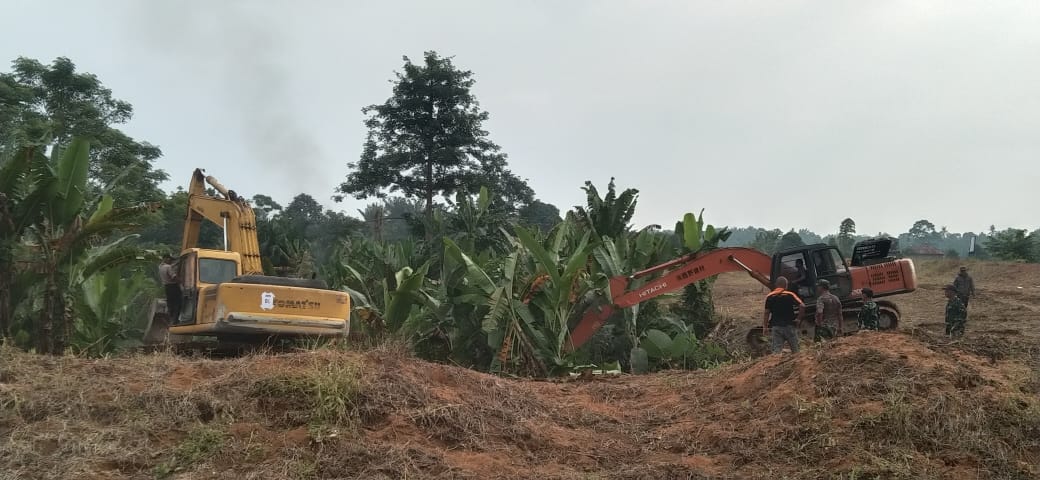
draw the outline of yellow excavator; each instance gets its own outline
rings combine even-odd
[[[219,345],[256,345],[279,339],[307,337],[338,338],[348,335],[351,301],[348,293],[329,289],[321,279],[290,278],[264,275],[254,212],[246,201],[200,169],[195,169],[188,190],[188,202],[180,255],[173,264],[179,292],[177,305],[168,305],[166,299],[154,299],[143,339],[145,346],[191,344],[194,336],[215,337]],[[223,249],[198,248],[199,239],[203,221],[213,222],[223,230]],[[206,190],[207,182],[220,196],[210,195]]]

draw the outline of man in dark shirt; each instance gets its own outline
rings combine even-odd
[[[958,274],[953,281],[953,285],[955,288],[955,292],[966,310],[969,300],[969,299],[975,295],[975,287],[973,279],[968,273],[967,267],[961,266]]]
[[[163,260],[159,267],[159,277],[164,286],[167,302],[167,311],[171,324],[177,323],[180,311],[181,293],[177,271],[174,265],[174,260],[171,255],[167,254],[163,256]]]
[[[799,343],[797,327],[804,317],[805,307],[801,299],[794,292],[787,290],[788,282],[786,278],[781,276],[776,281],[776,287],[766,298],[763,319],[763,328],[771,333],[771,348],[773,353],[780,353],[785,343],[789,345],[793,353],[797,353],[799,349]]]

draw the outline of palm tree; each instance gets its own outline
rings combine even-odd
[[[364,222],[371,227],[372,238],[376,241],[381,241],[383,237],[382,235],[384,224],[389,215],[384,204],[372,203],[367,206],[364,210],[359,209],[358,211],[361,215]]]

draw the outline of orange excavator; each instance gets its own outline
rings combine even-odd
[[[829,281],[832,293],[841,299],[847,332],[856,330],[857,312],[862,303],[861,289],[868,288],[874,291],[874,299],[912,292],[917,288],[916,272],[912,260],[898,257],[898,240],[888,237],[860,241],[854,246],[851,262],[847,262],[837,247],[824,244],[807,245],[780,251],[771,256],[755,249],[736,247],[723,248],[684,256],[633,274],[612,277],[609,281],[610,302],[587,309],[571,334],[571,348],[579,348],[616,312],[667,293],[678,291],[688,285],[723,273],[743,271],[769,289],[781,275],[788,279],[789,289],[798,294],[806,305],[806,319],[812,319],[818,295],[816,281],[823,279]],[[900,309],[891,301],[879,300],[880,316],[879,326],[883,330],[895,329],[900,319]],[[762,326],[748,331],[747,340],[754,349],[761,349]],[[812,321],[803,322],[802,334],[812,334]],[[632,281],[654,277],[640,286],[630,289]]]

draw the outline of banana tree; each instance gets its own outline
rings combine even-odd
[[[658,369],[673,368],[704,368],[720,362],[725,358],[726,352],[720,347],[700,341],[694,333],[683,323],[673,319],[669,319],[669,328],[662,330],[654,328],[647,330],[640,340],[639,347],[633,357],[633,371],[640,373]]]
[[[681,302],[673,308],[673,312],[685,319],[687,324],[697,336],[704,337],[714,326],[714,306],[712,294],[712,287],[714,283],[714,278],[709,278],[689,285],[683,290]],[[697,215],[688,212],[681,221],[676,224],[675,232],[680,242],[680,248],[677,254],[686,254],[713,250],[730,237],[731,233],[727,228],[718,229],[710,224],[704,224],[703,210]]]
[[[609,278],[629,275],[678,256],[713,249],[730,234],[724,229],[718,230],[713,226],[704,224],[702,211],[700,216],[688,214],[677,224],[674,237],[647,229],[636,233],[613,238],[604,236],[594,251],[596,284],[605,292],[609,292],[607,285]],[[605,355],[604,347],[609,348],[609,353],[627,370],[645,370],[647,362],[647,350],[643,346],[650,331],[656,331],[655,336],[659,338],[662,331],[673,331],[667,326],[676,320],[658,307],[657,298],[625,309],[615,314],[605,328],[596,333],[598,338],[589,343],[588,355],[593,362],[601,359],[596,357]],[[710,288],[695,284],[684,291],[684,296],[700,300],[706,297],[710,303]],[[628,289],[637,289],[650,278],[631,280]]]
[[[509,250],[509,245],[502,230],[506,223],[506,219],[502,212],[493,208],[491,195],[486,187],[481,187],[475,200],[461,192],[456,195],[455,209],[448,217],[448,226],[451,237],[465,252],[488,254],[501,254]]]
[[[666,235],[649,229],[645,229],[633,235],[623,235],[617,238],[603,237],[599,245],[593,250],[594,266],[594,278],[601,291],[609,294],[608,282],[610,278],[623,275],[628,275],[660,263],[672,257],[673,253]],[[658,311],[656,299],[617,312],[607,325],[597,333],[597,339],[590,343],[590,347],[601,351],[589,352],[590,360],[594,363],[605,360],[618,361],[625,370],[630,370],[632,350],[637,347],[639,339],[654,319],[645,317],[652,316]],[[629,284],[629,288],[637,288],[648,280],[638,279]],[[609,359],[599,358],[609,354]],[[643,315],[644,311],[651,315]]]
[[[32,220],[25,229],[22,239],[33,246],[35,253],[30,261],[37,280],[42,287],[42,306],[36,328],[36,345],[38,353],[59,354],[64,353],[73,321],[73,298],[68,288],[74,266],[90,249],[108,246],[111,235],[141,226],[139,221],[145,213],[156,210],[157,204],[118,209],[113,207],[113,199],[104,195],[93,204],[87,201],[83,193],[87,191],[87,170],[89,166],[89,140],[75,136],[66,147],[55,147],[50,160],[39,149],[34,152],[28,174],[31,181],[19,197],[24,201],[23,216]],[[94,262],[84,268],[83,278],[119,265],[118,254],[96,256]],[[129,235],[111,242],[121,245],[135,235]]]
[[[72,327],[70,346],[74,353],[82,355],[99,356],[113,351],[131,337],[138,338],[132,332],[136,323],[145,316],[145,311],[151,299],[158,294],[158,288],[151,276],[138,271],[132,276],[124,278],[120,269],[111,268],[82,279],[82,270],[105,261],[101,257],[107,257],[109,261],[129,263],[137,260],[137,248],[113,247],[92,255],[83,263],[80,271],[72,275],[74,285],[70,285],[70,290],[74,292],[76,317]]]
[[[42,145],[26,145],[16,150],[10,155],[0,160],[0,337],[8,337],[11,333],[15,305],[11,300],[24,297],[11,294],[16,290],[24,290],[25,281],[16,281],[19,275],[24,276],[28,274],[27,269],[16,266],[16,250],[22,245],[22,236],[28,226],[36,223],[42,216],[43,211],[42,206],[44,191],[42,185],[46,179],[45,174],[49,160],[44,153],[46,146]]]
[[[577,206],[575,209],[578,217],[586,227],[592,230],[597,237],[606,236],[612,238],[619,238],[630,230],[629,223],[633,217],[638,197],[638,189],[627,188],[618,195],[613,176],[609,182],[606,195],[602,197],[591,181],[586,181],[583,189],[586,193],[586,206]]]
[[[556,226],[550,236],[543,240],[534,231],[518,226],[514,228],[516,238],[508,237],[516,250],[507,257],[501,269],[500,280],[484,287],[486,298],[486,313],[482,318],[481,330],[487,335],[488,345],[498,352],[491,364],[491,370],[524,369],[542,374],[552,374],[569,368],[572,362],[566,352],[571,322],[580,312],[580,301],[592,287],[586,268],[592,246],[590,242],[591,232],[575,228],[573,220],[568,219]]]
[[[713,324],[714,308],[711,289],[714,279],[707,279],[684,287],[679,305],[672,308],[672,314],[684,319],[680,320],[670,315],[662,315],[656,325],[646,325],[646,329],[639,333],[638,345],[632,352],[631,359],[632,371],[643,372],[658,368],[699,368],[722,357],[722,350],[698,340],[704,336]],[[716,229],[713,225],[705,224],[702,211],[697,215],[686,213],[682,221],[676,223],[675,232],[679,247],[671,255],[676,256],[714,250],[731,235],[727,228]]]
[[[415,321],[412,317],[421,313],[417,307],[423,304],[424,298],[421,293],[427,286],[426,276],[433,261],[429,258],[420,265],[421,253],[413,242],[375,242],[364,239],[355,239],[343,243],[334,255],[335,261],[320,268],[322,276],[332,288],[345,291],[351,295],[353,306],[352,313],[352,338],[366,337],[371,341],[377,340],[387,333],[397,333],[407,324]]]

